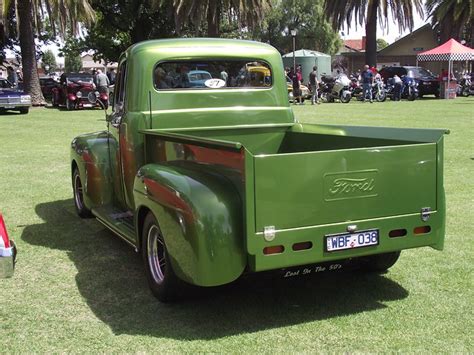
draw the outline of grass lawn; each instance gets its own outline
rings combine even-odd
[[[0,352],[14,353],[37,352],[246,352],[416,352],[466,353],[474,351],[473,232],[468,229],[474,218],[474,97],[448,101],[429,99],[406,102],[331,104],[295,106],[296,117],[303,122],[450,129],[452,133],[445,137],[445,186],[447,197],[447,224],[445,250],[441,252],[426,248],[405,251],[396,265],[386,275],[343,273],[293,280],[271,281],[261,278],[247,278],[233,285],[217,289],[197,299],[169,305],[160,304],[149,292],[140,258],[129,247],[94,220],[82,220],[75,216],[70,183],[69,143],[77,134],[103,129],[105,124],[102,112],[86,110],[72,113],[49,108],[32,109],[29,115],[0,115],[0,210],[4,215],[9,233],[16,241],[19,248],[19,256],[14,278],[0,280]]]

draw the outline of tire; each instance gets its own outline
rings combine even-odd
[[[154,215],[150,212],[146,217],[143,225],[142,242],[142,257],[149,286],[154,296],[160,301],[165,303],[174,301],[178,299],[184,283],[177,277],[172,268],[166,245],[160,228]]]
[[[57,107],[59,106],[57,101],[56,96],[54,93],[52,96],[52,105],[53,107]]]
[[[340,96],[340,99],[341,103],[348,103],[350,102],[352,97],[350,93],[346,93],[342,92]]]
[[[72,176],[73,194],[76,211],[79,217],[84,218],[90,218],[93,216],[90,210],[85,206],[83,196],[83,186],[78,168],[76,167],[73,172]]]
[[[382,91],[378,92],[375,98],[376,98],[376,101],[381,102],[382,102],[386,101],[387,95],[385,90],[380,90]]]
[[[326,102],[327,104],[328,100],[328,96],[327,93],[321,93],[320,98],[322,102]]]
[[[469,87],[464,87],[466,88],[463,88],[461,92],[461,96],[466,97],[470,96],[470,91]]]
[[[29,110],[29,107],[24,107],[19,109],[20,114],[28,114]]]
[[[67,99],[66,102],[66,108],[69,112],[70,111],[75,109],[75,105],[74,102],[70,101],[72,100]]]
[[[361,258],[361,267],[363,271],[374,272],[385,272],[396,263],[400,256],[401,251],[396,251],[398,252],[393,252],[381,254],[373,255]]]
[[[413,89],[412,88],[408,88],[408,92],[407,99],[409,101],[414,101],[416,99],[416,95]]]

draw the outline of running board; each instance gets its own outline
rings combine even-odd
[[[134,248],[137,253],[138,251],[135,235],[135,229],[133,223],[133,213],[129,211],[119,211],[107,206],[91,210],[93,214],[105,227],[111,230],[128,244]]]

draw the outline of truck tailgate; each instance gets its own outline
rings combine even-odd
[[[326,151],[301,152],[284,154],[258,155],[254,157],[255,181],[255,210],[256,232],[262,232],[265,226],[274,226],[277,230],[396,215],[420,212],[424,206],[436,211],[437,148],[436,143],[422,143],[405,145]]]

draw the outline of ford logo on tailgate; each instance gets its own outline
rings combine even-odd
[[[365,170],[363,171],[356,171],[340,173],[329,173],[324,175],[325,199],[327,201],[346,199],[365,198],[377,196],[377,170]]]

